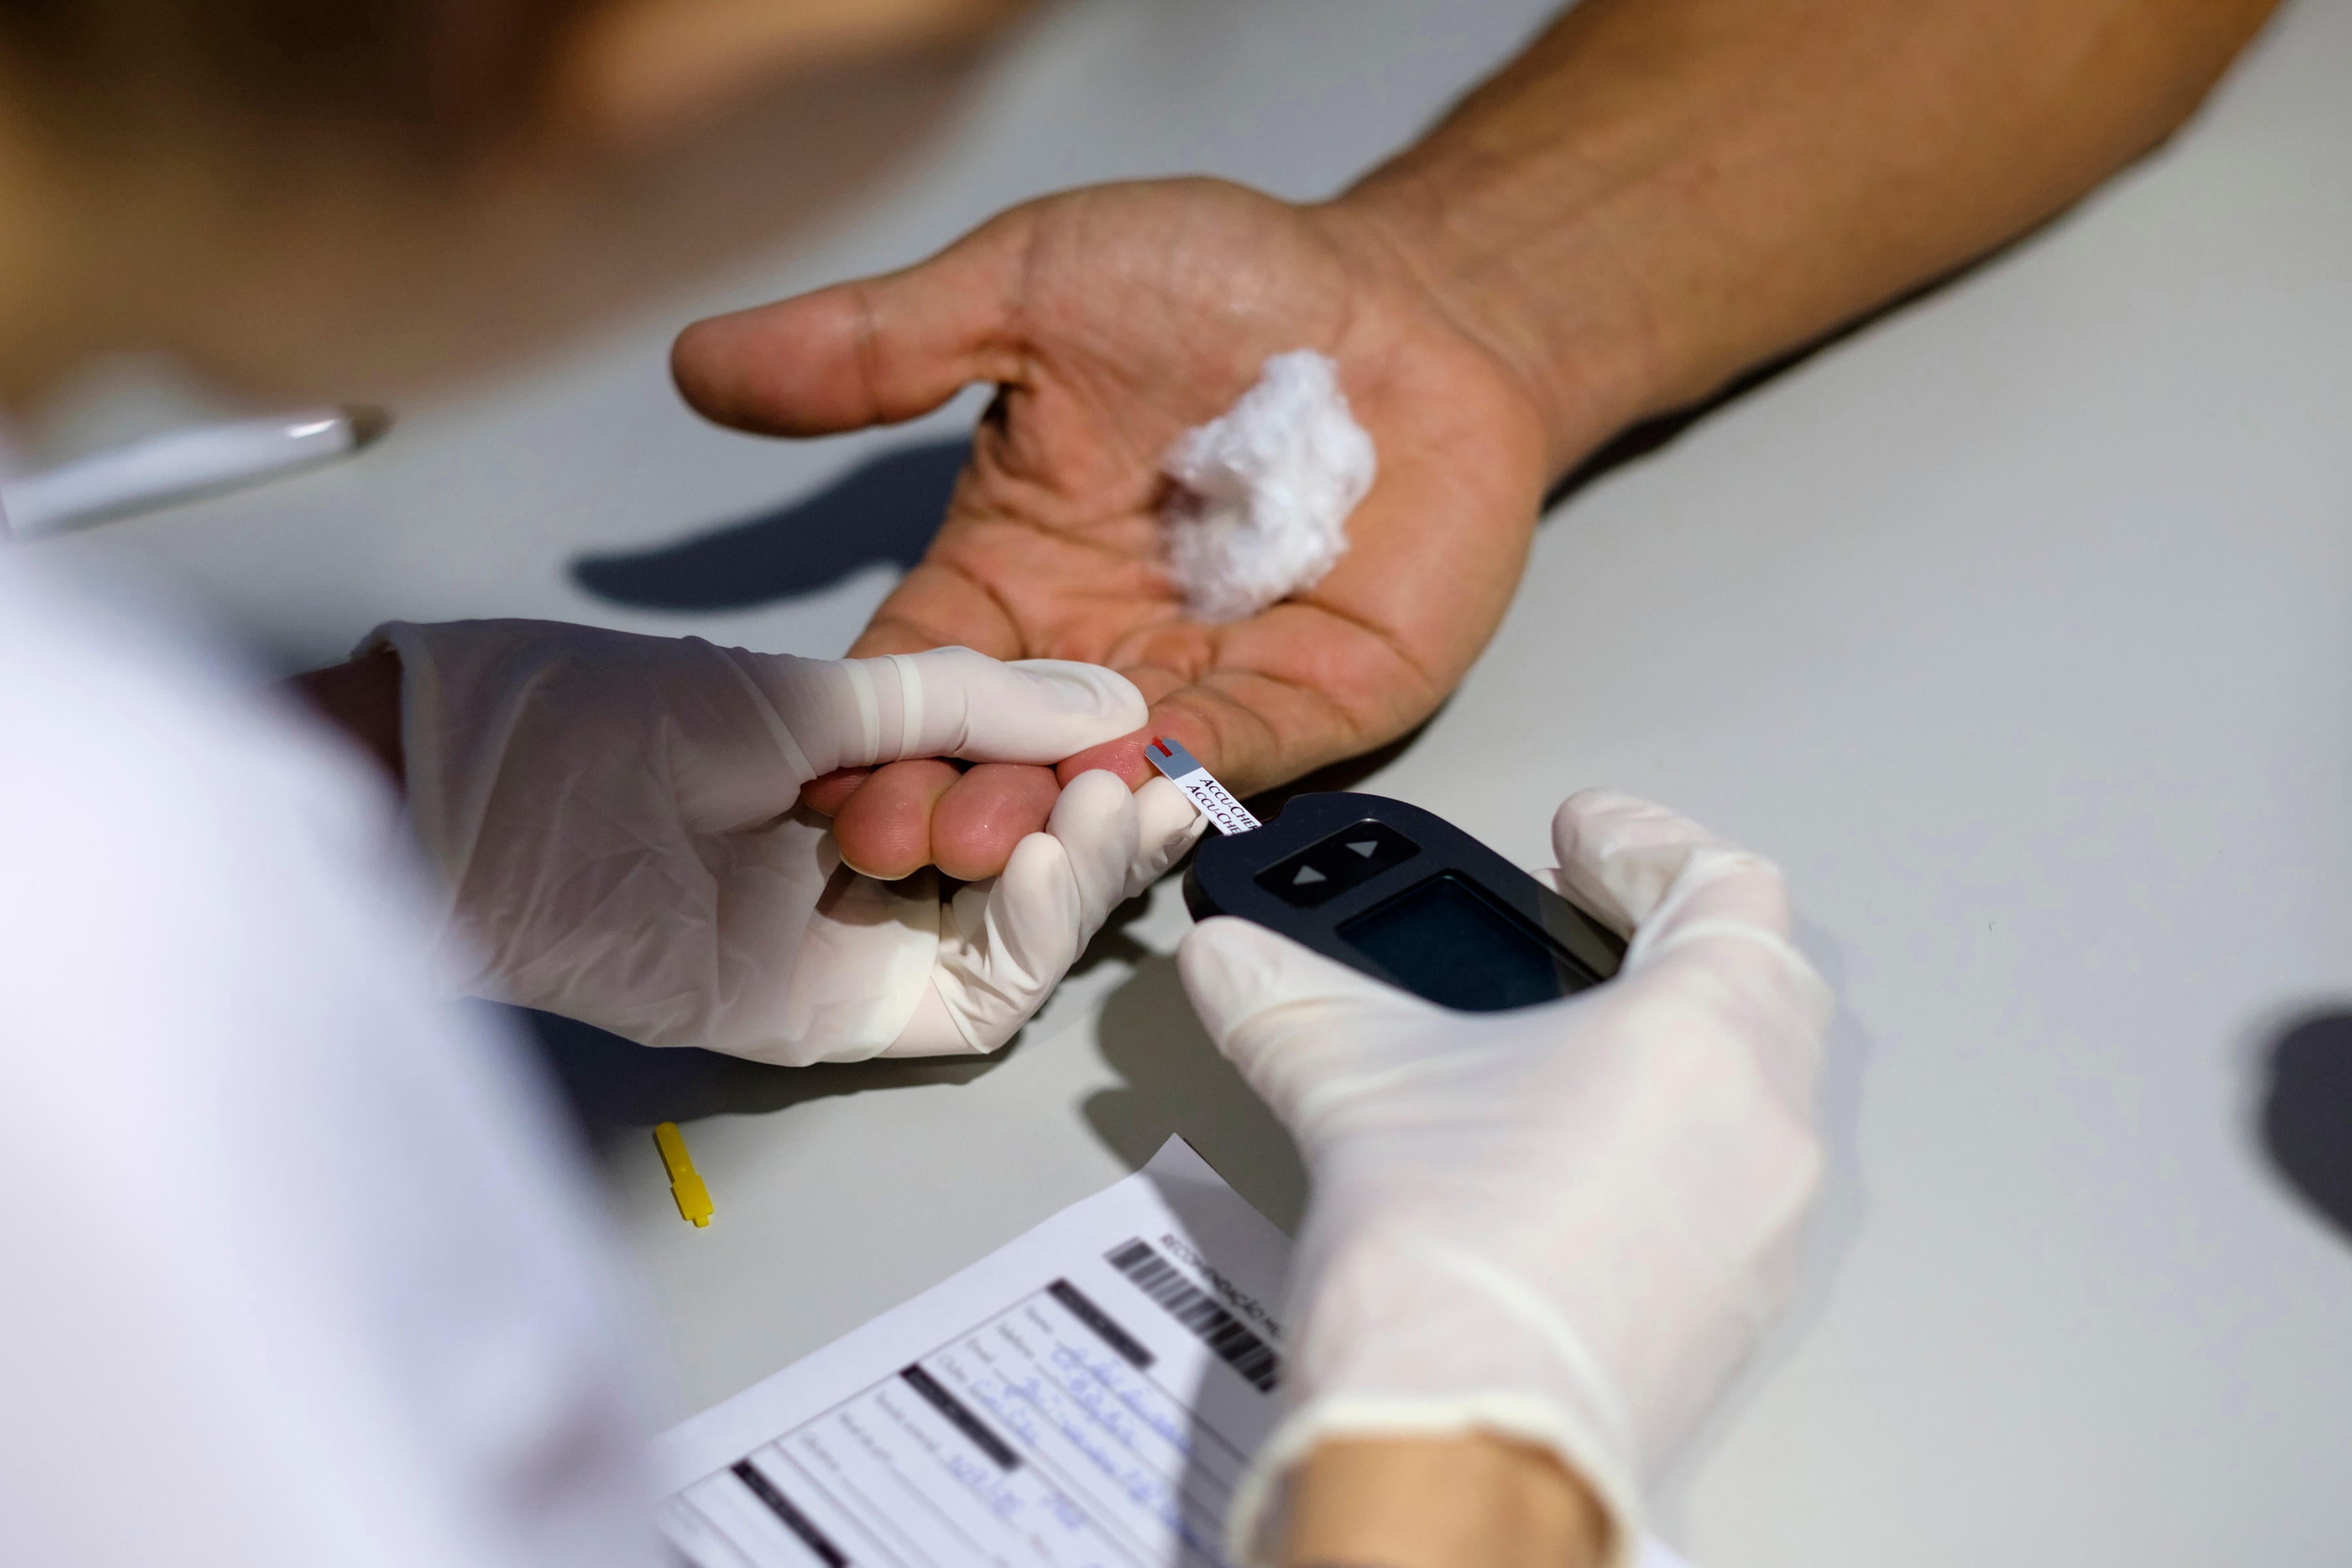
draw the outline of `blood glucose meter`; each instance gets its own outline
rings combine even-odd
[[[1385,797],[1358,793],[1309,794],[1292,798],[1272,822],[1261,824],[1179,744],[1157,738],[1146,747],[1150,760],[1202,809],[1220,834],[1201,845],[1182,886],[1193,916],[1234,915],[1277,931],[1321,954],[1444,1006],[1467,1011],[1498,1011],[1549,1001],[1595,985],[1616,973],[1625,945],[1612,931],[1480,842],[1427,810]]]

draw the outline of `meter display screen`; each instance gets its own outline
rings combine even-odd
[[[1442,1005],[1466,1011],[1497,1011],[1546,1002],[1598,982],[1601,978],[1514,915],[1498,907],[1465,879],[1450,871],[1428,879],[1339,926],[1337,934],[1417,994]]]

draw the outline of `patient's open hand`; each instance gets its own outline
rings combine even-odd
[[[860,657],[959,643],[1001,658],[1048,657],[1106,663],[1131,679],[1153,705],[1145,729],[1061,763],[1060,778],[1107,766],[1134,784],[1150,775],[1140,747],[1153,732],[1176,736],[1239,793],[1261,789],[1394,739],[1433,711],[1486,643],[1517,583],[1547,474],[1543,421],[1512,371],[1414,272],[1381,230],[1341,205],[1298,207],[1218,181],[1180,180],[1088,188],[1011,209],[920,266],[694,325],[677,340],[673,365],[685,395],[709,417],[743,428],[801,437],[913,418],[978,380],[999,386],[940,534],[854,647]],[[1350,550],[1323,581],[1254,616],[1219,626],[1190,620],[1160,565],[1161,458],[1178,434],[1221,413],[1255,380],[1267,355],[1307,346],[1338,361],[1344,395],[1378,447],[1379,481],[1349,519]],[[826,813],[851,864],[885,878],[933,863],[958,878],[991,875],[1054,805],[1055,780],[1045,768],[917,760],[817,780],[802,799]]]

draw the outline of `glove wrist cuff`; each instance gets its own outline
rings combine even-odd
[[[1235,1553],[1259,1561],[1281,1540],[1286,1478],[1314,1446],[1337,1437],[1423,1437],[1490,1434],[1549,1452],[1589,1489],[1606,1521],[1608,1543],[1601,1561],[1613,1568],[1629,1562],[1639,1530],[1640,1440],[1610,1367],[1549,1301],[1509,1273],[1418,1231],[1310,1225],[1292,1299],[1311,1304],[1297,1326],[1284,1373],[1290,1410],[1255,1458],[1236,1493],[1229,1527]]]
[[[352,651],[354,659],[386,650],[397,656],[400,670],[400,740],[404,763],[402,789],[407,815],[424,858],[436,875],[435,931],[446,931],[455,914],[457,893],[480,826],[478,811],[470,822],[455,822],[448,799],[439,670],[425,627],[397,621],[382,624],[367,634]]]
[[[1318,1446],[1339,1439],[1497,1436],[1549,1453],[1587,1489],[1602,1517],[1605,1533],[1600,1568],[1630,1568],[1643,1524],[1637,1481],[1626,1457],[1615,1451],[1588,1414],[1528,1390],[1502,1388],[1448,1395],[1339,1392],[1309,1398],[1288,1413],[1255,1454],[1237,1486],[1227,1521],[1227,1554],[1237,1563],[1274,1563],[1286,1528],[1289,1478]]]

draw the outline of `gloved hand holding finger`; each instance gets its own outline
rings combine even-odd
[[[1489,1433],[1549,1449],[1584,1481],[1612,1522],[1617,1562],[1634,1538],[1642,1471],[1685,1435],[1744,1356],[1783,1293],[1822,1158],[1812,1127],[1812,1088],[1831,1004],[1826,987],[1790,942],[1787,900],[1778,870],[1654,805],[1597,792],[1571,799],[1555,822],[1564,886],[1596,911],[1628,921],[1634,939],[1617,979],[1559,1003],[1498,1014],[1456,1014],[1394,990],[1260,927],[1226,918],[1202,922],[1180,950],[1181,974],[1211,1035],[1295,1133],[1313,1177],[1312,1199],[1293,1268],[1286,1413],[1235,1496],[1234,1552],[1253,1556],[1278,1530],[1284,1477],[1326,1439]]]
[[[961,647],[864,660],[814,660],[546,623],[497,621],[382,627],[364,644],[400,655],[406,784],[416,833],[448,889],[443,938],[478,993],[573,1016],[648,1045],[690,1044],[784,1064],[995,1047],[1034,1011],[1123,894],[1173,861],[1194,829],[1158,803],[1100,799],[1098,784],[1054,817],[1018,879],[968,885],[949,899],[936,875],[881,884],[845,866],[822,818],[794,805],[801,784],[832,769],[916,755],[1046,763],[1134,729],[1145,710],[1132,685],[1107,668],[1046,660],[1003,664]]]
[[[1037,1010],[1117,906],[1151,883],[1199,837],[1205,822],[1174,785],[1159,778],[1132,793],[1115,773],[1095,770],[1078,776],[1058,797],[1045,830],[1023,838],[999,878],[968,886],[946,904],[930,988],[899,1038],[882,1054],[896,1057],[994,1050]]]

